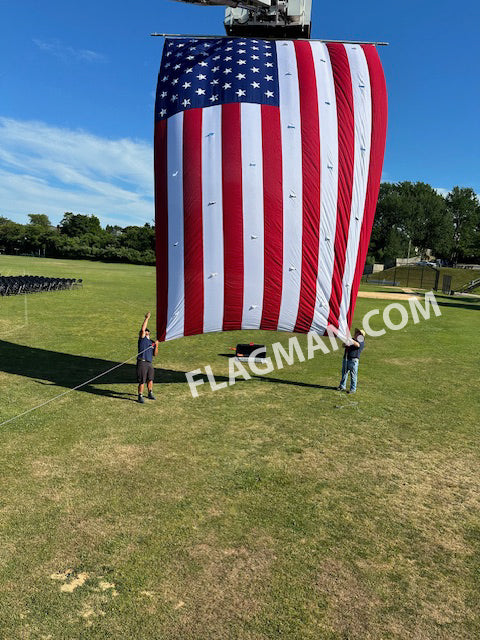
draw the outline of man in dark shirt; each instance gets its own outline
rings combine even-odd
[[[356,390],[360,355],[364,348],[365,344],[365,332],[361,329],[356,328],[354,334],[353,340],[349,341],[343,345],[345,347],[342,365],[342,378],[340,384],[337,388],[340,391],[345,391],[347,381],[348,373],[350,373],[350,389],[347,393],[354,394]]]
[[[147,326],[150,315],[150,311],[146,315],[139,333],[137,357],[137,366],[138,398],[138,403],[144,403],[143,391],[145,382],[147,382],[148,398],[152,400],[156,400],[153,391],[154,369],[152,359],[158,352],[158,340],[154,342],[150,338],[150,332]]]

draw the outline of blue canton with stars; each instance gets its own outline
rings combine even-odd
[[[279,106],[279,94],[277,58],[275,43],[266,40],[217,38],[213,39],[191,39],[166,39],[158,81],[155,110],[155,120],[162,120],[182,111],[193,108],[199,108],[235,102],[244,102]]]

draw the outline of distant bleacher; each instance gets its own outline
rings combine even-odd
[[[83,280],[74,278],[59,278],[29,275],[17,276],[0,276],[0,296],[4,296],[65,290],[81,287],[83,284]]]

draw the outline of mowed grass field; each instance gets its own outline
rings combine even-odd
[[[228,374],[228,348],[239,342],[287,342],[289,335],[264,332],[209,334],[161,344],[157,361],[156,401],[137,405],[134,360],[105,377],[0,427],[0,639],[124,639],[135,640],[280,639],[471,639],[480,637],[479,352],[480,304],[472,298],[439,298],[442,315],[368,340],[361,360],[359,388],[355,397],[335,392],[341,365],[341,352],[323,355],[213,393],[205,385],[194,400],[185,381],[185,372],[210,363],[219,381]],[[0,299],[0,422],[42,403],[136,354],[138,330],[146,311],[155,309],[155,271],[150,267],[0,256],[0,273],[83,277],[84,289]],[[372,308],[384,309],[390,301],[358,299],[355,325]],[[378,316],[371,325],[382,328]]]

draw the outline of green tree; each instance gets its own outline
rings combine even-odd
[[[30,220],[30,225],[34,225],[48,229],[52,226],[50,221],[47,215],[43,214],[29,214],[28,216]]]
[[[480,257],[480,243],[479,239],[480,231],[480,205],[479,200],[472,188],[463,188],[456,186],[452,190],[448,195],[446,199],[447,207],[452,218],[454,230],[453,235],[451,258],[454,262]]]
[[[102,230],[99,219],[94,215],[75,214],[71,212],[66,212],[59,226],[60,232],[70,237],[78,237],[86,234],[101,235],[103,230]]]
[[[416,247],[422,255],[430,248],[437,257],[445,257],[449,255],[453,233],[453,223],[444,198],[429,185],[421,182],[402,182],[400,183],[382,183],[380,190],[372,234],[371,251],[376,258],[385,262],[391,262],[396,257],[407,257],[409,243],[413,254]]]
[[[25,226],[9,220],[0,224],[0,248],[9,253],[21,252],[24,250],[25,238]]]
[[[142,252],[155,249],[155,229],[147,223],[143,227],[131,226],[124,228],[119,240],[122,247],[129,248]]]

